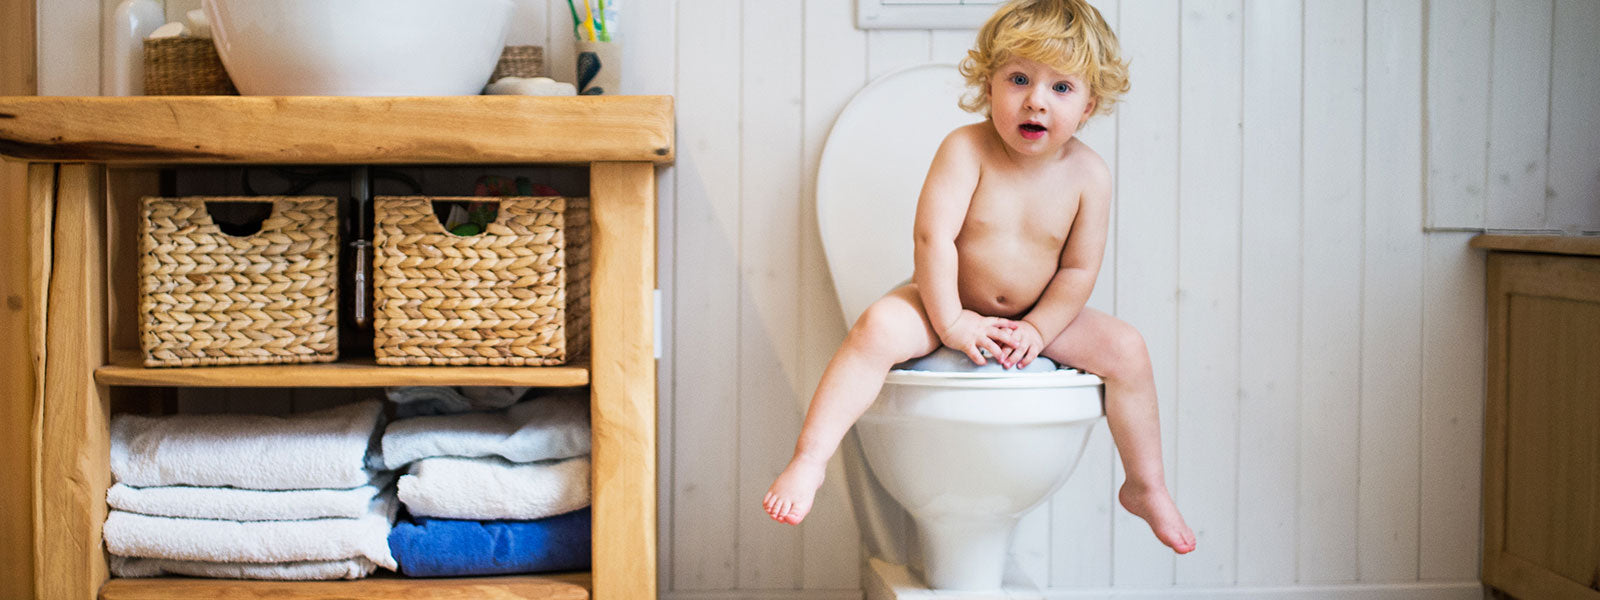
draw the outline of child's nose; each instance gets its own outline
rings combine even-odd
[[[1025,98],[1025,108],[1032,110],[1045,111],[1046,104],[1044,101],[1044,92],[1038,87],[1031,88]]]

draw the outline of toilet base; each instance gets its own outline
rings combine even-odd
[[[1002,589],[968,592],[931,589],[906,566],[868,557],[866,567],[862,572],[862,586],[865,593],[865,600],[1044,600],[1044,596],[1034,584],[1012,566],[1008,566]]]

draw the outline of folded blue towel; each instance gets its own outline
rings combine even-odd
[[[589,569],[591,557],[591,526],[590,509],[584,509],[533,521],[475,521],[413,517],[412,521],[396,523],[388,537],[391,551],[405,575],[416,577],[484,575],[576,570]]]

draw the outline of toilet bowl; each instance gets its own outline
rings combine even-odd
[[[957,359],[898,366],[887,375],[881,394],[853,428],[861,453],[848,443],[842,458],[859,472],[863,459],[871,478],[853,477],[849,490],[870,556],[886,561],[906,561],[933,589],[1000,590],[1010,540],[1019,517],[1045,500],[1067,480],[1082,453],[1093,425],[1103,416],[1103,385],[1099,377],[1067,368],[1019,371],[975,367],[957,352]],[[941,139],[954,128],[981,119],[956,107],[965,85],[952,64],[914,66],[886,75],[860,91],[840,114],[826,140],[816,182],[819,232],[844,317],[851,323],[873,302],[912,273],[912,224],[921,184]],[[915,525],[915,535],[893,536],[894,509],[874,495],[886,492]],[[917,548],[902,548],[914,538]]]

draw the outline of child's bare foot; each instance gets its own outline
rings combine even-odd
[[[812,506],[815,494],[823,481],[827,462],[811,460],[796,456],[779,476],[769,489],[763,501],[763,508],[774,520],[793,525],[798,524],[805,518]]]
[[[1137,484],[1131,480],[1124,483],[1118,494],[1120,503],[1131,513],[1146,520],[1159,540],[1179,554],[1187,554],[1196,548],[1196,538],[1192,531],[1185,523],[1164,486],[1155,488]]]

